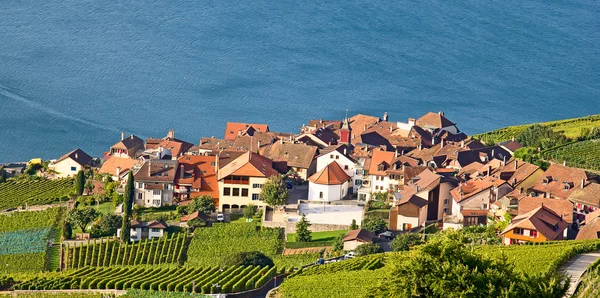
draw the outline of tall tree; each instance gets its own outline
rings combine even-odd
[[[69,223],[79,226],[84,233],[87,225],[98,217],[101,214],[93,208],[88,206],[86,206],[82,208],[75,208],[70,211],[67,216],[67,219]]]
[[[120,237],[123,242],[129,242],[130,238],[131,221],[131,215],[133,202],[135,193],[133,172],[129,171],[127,183],[125,189],[123,207],[123,221],[122,221]]]
[[[260,198],[266,203],[271,206],[280,206],[286,203],[288,193],[286,185],[284,183],[281,175],[276,175],[268,178],[264,184],[262,188]]]
[[[72,229],[71,224],[67,221],[69,220],[64,220],[63,223],[62,236],[63,234],[64,239],[71,239],[72,237]]]
[[[304,214],[303,214],[300,220],[296,225],[296,236],[297,234],[296,240],[299,242],[309,242],[312,240],[311,231],[307,228],[311,225],[309,222],[306,218]]]
[[[355,219],[352,219],[352,221],[350,227],[351,230],[355,230],[359,228],[359,226],[357,224]]]
[[[243,214],[244,218],[249,219],[251,219],[256,213],[258,209],[258,206],[250,204],[243,209]]]
[[[0,183],[6,182],[7,177],[6,173],[2,167],[0,167]]]
[[[85,186],[86,178],[84,173],[83,170],[80,170],[77,174],[75,184],[75,188],[76,194],[77,196],[81,196],[83,193]]]

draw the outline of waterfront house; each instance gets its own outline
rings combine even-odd
[[[215,207],[219,205],[219,192],[217,176],[217,156],[202,156],[184,155],[178,159],[178,168],[175,177],[174,197],[179,202],[184,202],[193,198],[206,195],[210,196],[215,203]]]
[[[173,204],[173,200],[175,180],[178,167],[178,160],[164,160],[152,159],[144,162],[137,172],[134,173],[135,183],[135,198],[134,203],[143,207],[159,207],[165,205],[169,205]]]
[[[558,164],[551,164],[549,168],[544,173],[528,191],[534,196],[543,196],[547,198],[553,198],[568,199],[571,194],[578,188],[582,189],[592,183],[597,183],[596,177],[582,169],[573,168]]]
[[[63,178],[77,175],[78,172],[83,169],[89,169],[93,164],[93,158],[82,150],[78,148],[60,157],[60,158],[49,164],[48,168],[56,172],[54,176],[56,178]]]
[[[144,141],[140,138],[132,134],[126,138],[123,131],[121,134],[121,140],[110,147],[109,155],[116,157],[134,159],[137,157],[137,153],[144,150]]]
[[[125,158],[116,156],[110,156],[102,165],[99,171],[100,174],[109,174],[113,181],[122,181],[129,172],[136,164],[140,161],[136,159]]]
[[[316,170],[317,161],[315,159],[318,147],[308,145],[301,143],[292,143],[284,142],[282,138],[281,140],[272,144],[266,153],[265,156],[273,161],[273,167],[283,174],[285,174],[292,170],[297,178],[304,181],[308,179]]]
[[[232,141],[236,139],[238,135],[245,133],[250,133],[251,135],[254,131],[261,132],[269,132],[269,128],[267,124],[251,124],[247,123],[227,122],[224,137],[225,140],[232,140]]]

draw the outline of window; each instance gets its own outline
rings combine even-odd
[[[359,175],[359,171],[361,171],[357,169],[356,171],[355,169],[355,174],[358,175]]]
[[[449,199],[444,199],[444,205],[447,205],[449,203]]]
[[[248,195],[249,193],[247,188],[242,188],[241,191],[241,196],[244,197],[248,197]]]
[[[211,166],[215,166],[217,164],[215,162],[211,162]]]
[[[160,200],[153,200],[153,205],[160,205]]]
[[[488,209],[488,205],[486,204],[482,204],[482,209],[484,210]]]
[[[345,170],[348,170],[349,168],[348,164],[347,166],[346,164],[344,167]]]
[[[530,234],[531,238],[537,238],[538,234],[538,231],[536,230],[530,230]]]
[[[514,234],[517,235],[522,235],[523,233],[523,229],[521,228],[515,228],[513,231]]]
[[[256,188],[262,188],[263,184],[253,184],[253,186],[251,187]]]
[[[252,194],[252,200],[260,200],[260,195],[258,194]]]
[[[448,214],[448,208],[443,208],[443,212],[444,214]]]
[[[143,193],[138,193],[138,200],[143,200]]]
[[[77,167],[71,167],[71,171],[73,171],[73,172],[78,170],[75,168]]]
[[[332,154],[330,154],[330,159],[333,159],[334,157],[334,155]]]
[[[153,195],[158,196],[156,195],[161,195],[161,191],[159,190],[153,190]]]
[[[226,196],[230,196],[231,194],[231,188],[227,187],[226,186],[223,190],[223,194]]]
[[[336,160],[339,159],[339,155],[336,155],[335,158]]]
[[[388,177],[391,179],[395,179],[395,174],[394,176],[393,174]]]
[[[319,194],[319,198],[322,199],[323,197],[323,192],[320,192]]]
[[[232,196],[239,196],[240,194],[240,189],[238,188],[233,188]]]
[[[152,228],[151,231],[151,232],[158,233],[160,232],[160,229],[156,228]]]

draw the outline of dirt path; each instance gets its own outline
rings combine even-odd
[[[571,297],[575,292],[581,280],[582,275],[584,274],[588,267],[598,259],[600,259],[600,251],[582,254],[581,254],[573,258],[566,264],[562,266],[558,271],[563,272],[570,276],[570,285],[565,297]]]

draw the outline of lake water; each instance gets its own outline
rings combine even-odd
[[[600,2],[592,0],[557,1],[523,0],[491,1],[381,1],[377,0],[317,1],[182,1],[2,0],[0,4],[0,162],[27,160],[33,157],[56,158],[78,146],[97,157],[119,139],[121,130],[145,137],[162,137],[173,127],[177,137],[196,143],[203,136],[222,137],[226,121],[265,122],[275,131],[295,132],[310,119],[342,119],[346,108],[352,113],[380,115],[387,111],[393,121],[419,116],[427,111],[443,111],[469,135],[504,126],[600,113]]]

